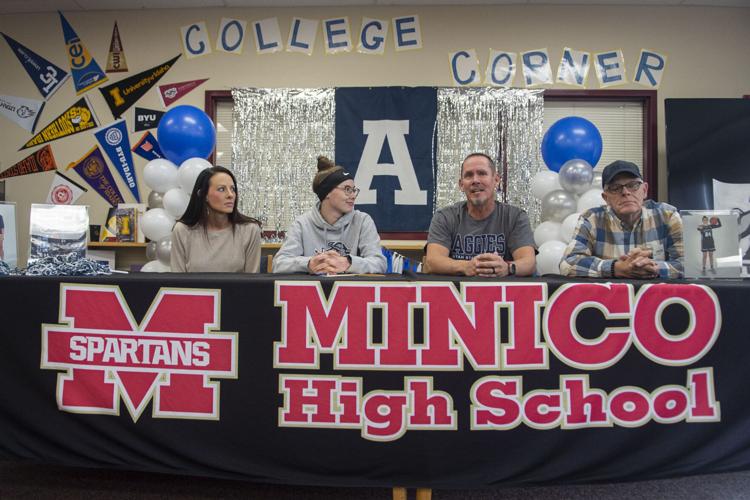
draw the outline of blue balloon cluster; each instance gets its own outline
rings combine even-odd
[[[216,140],[216,131],[213,123],[205,112],[196,107],[188,105],[181,105],[173,108],[165,113],[158,125],[157,136],[160,147],[167,159],[179,167],[187,159],[197,157],[205,159],[212,153]]]
[[[581,159],[586,161],[594,168],[602,155],[602,137],[596,126],[591,122],[582,117],[570,116],[559,120],[552,125],[545,134],[542,140],[541,147],[542,156],[549,169],[556,172],[568,161],[572,159]]]

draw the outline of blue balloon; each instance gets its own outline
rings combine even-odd
[[[582,117],[570,116],[559,120],[552,125],[545,134],[542,140],[541,149],[543,159],[550,170],[558,172],[565,163],[572,159],[580,159],[584,160],[594,167],[600,159],[602,152],[602,140],[600,132],[594,124]]]
[[[179,167],[181,163],[190,158],[197,157],[205,159],[212,153],[216,140],[216,131],[213,123],[205,112],[196,107],[188,105],[181,105],[173,108],[165,113],[159,123],[157,131],[157,137],[159,145],[166,158]]]

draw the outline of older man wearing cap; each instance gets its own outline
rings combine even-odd
[[[618,160],[605,167],[602,175],[603,197],[607,205],[588,210],[581,215],[573,238],[567,246],[560,268],[562,274],[569,276],[646,279],[661,278],[681,278],[683,273],[683,242],[682,221],[674,206],[646,199],[649,185],[643,180],[638,166],[630,162]]]

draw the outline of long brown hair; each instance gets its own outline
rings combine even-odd
[[[236,180],[232,172],[224,167],[220,166],[214,166],[202,171],[197,178],[191,194],[189,203],[183,215],[178,221],[188,226],[192,227],[200,224],[206,231],[208,212],[208,205],[206,200],[211,178],[215,175],[221,173],[229,175],[236,188]],[[239,197],[239,192],[236,192],[235,201],[232,212],[228,214],[228,218],[232,226],[233,232],[236,224],[240,224],[255,223],[261,226],[261,222],[254,218],[245,215],[238,211]]]

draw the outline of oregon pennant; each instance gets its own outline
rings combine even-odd
[[[181,55],[177,55],[176,57],[162,64],[99,89],[111,110],[114,117],[118,118],[159,81],[159,80],[174,64]]]
[[[7,179],[13,177],[53,170],[58,169],[50,146],[46,145],[12,166],[0,173],[0,180]]]
[[[147,131],[137,143],[133,146],[132,151],[146,160],[149,161],[156,159],[165,158],[165,157],[159,146],[158,142],[151,132]]]
[[[90,54],[72,27],[68,22],[61,12],[58,11],[60,17],[67,51],[73,80],[78,95],[79,95],[103,83],[108,79],[96,61]]]
[[[66,80],[70,75],[62,69],[29,49],[3,33],[4,37],[14,53],[23,66],[45,100],[48,100],[54,93]]]
[[[95,114],[86,97],[84,96],[60,115],[28,141],[20,150],[36,146],[91,129],[98,127]]]
[[[106,73],[120,72],[127,72],[128,69],[124,51],[120,37],[117,22],[115,22],[112,35],[107,62]]]
[[[119,204],[125,202],[107,165],[103,155],[98,146],[94,146],[84,157],[68,166],[66,170],[74,169],[88,184],[112,206],[115,207]]]

